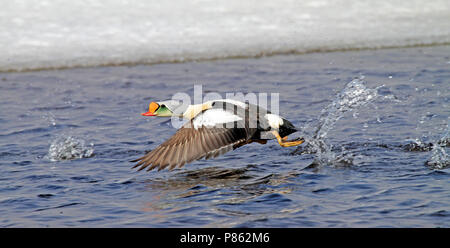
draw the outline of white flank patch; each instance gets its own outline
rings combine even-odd
[[[242,120],[240,117],[224,110],[220,109],[209,109],[196,117],[193,121],[194,128],[197,129],[200,127],[204,126],[208,127],[212,127],[218,124],[222,124]]]
[[[277,129],[282,125],[283,125],[283,120],[280,116],[273,114],[266,114],[265,117],[268,121],[269,124],[272,128]]]

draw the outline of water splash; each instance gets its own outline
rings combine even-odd
[[[442,169],[447,167],[450,166],[450,157],[446,150],[446,147],[450,147],[450,124],[447,124],[447,128],[442,137],[437,141],[433,143],[431,151],[431,155],[430,159],[426,162],[426,165],[430,166],[431,168],[438,169]]]
[[[438,145],[434,145],[432,150],[430,160],[426,162],[426,165],[430,166],[431,168],[438,169],[443,169],[449,166],[450,166],[450,158],[446,151],[444,147]]]
[[[50,146],[47,157],[52,161],[59,161],[75,159],[80,158],[85,158],[93,156],[94,149],[93,146],[93,142],[88,145],[84,144],[86,143],[83,139],[79,139],[71,136],[67,136],[65,137],[61,137],[54,140]]]
[[[355,79],[346,85],[344,89],[338,94],[333,102],[321,111],[321,115],[319,120],[319,124],[315,132],[314,139],[323,139],[327,134],[334,126],[337,121],[343,117],[346,112],[354,110],[371,102],[378,97],[378,89],[383,86],[378,87],[373,89],[367,88],[364,84],[363,77]]]
[[[313,133],[312,137],[305,136],[305,140],[309,144],[304,148],[299,147],[293,154],[301,154],[306,153],[311,154],[315,154],[315,160],[312,165],[322,165],[326,164],[331,165],[348,165],[353,163],[353,157],[341,146],[341,152],[337,154],[332,145],[327,143],[325,139],[330,130],[332,130],[338,120],[342,118],[346,112],[350,112],[368,104],[378,98],[378,89],[384,85],[372,89],[365,86],[364,77],[360,77],[348,83],[343,90],[338,93],[334,101],[322,110],[319,118],[319,122],[316,129]]]
[[[431,151],[433,147],[433,143],[427,143],[417,138],[415,139],[410,139],[406,140],[408,143],[404,145],[401,145],[404,151],[413,152],[422,152]]]
[[[42,118],[46,120],[49,124],[47,125],[52,126],[56,126],[56,119],[55,115],[51,112],[47,112],[49,113],[43,115]]]

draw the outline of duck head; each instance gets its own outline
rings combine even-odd
[[[183,114],[186,110],[188,106],[187,104],[183,104],[183,102],[175,100],[167,100],[169,101],[154,102],[150,102],[148,112],[143,113],[140,115],[147,116],[154,116],[167,117],[178,116],[182,116]]]

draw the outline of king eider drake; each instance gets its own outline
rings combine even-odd
[[[229,99],[220,99],[193,105],[187,105],[175,100],[149,103],[149,111],[141,115],[146,116],[175,117],[182,117],[188,120],[173,136],[159,146],[142,157],[130,162],[138,162],[133,168],[139,167],[139,171],[145,168],[149,171],[155,168],[161,170],[167,167],[171,170],[175,168],[180,168],[185,164],[203,158],[207,159],[216,157],[244,145],[254,142],[265,144],[271,139],[276,139],[281,147],[297,146],[303,143],[303,139],[288,141],[287,136],[298,130],[291,122],[256,105]]]

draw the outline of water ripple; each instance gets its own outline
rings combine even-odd
[[[0,227],[317,227],[449,227],[450,200],[448,196],[450,170],[447,164],[450,145],[448,134],[449,101],[445,82],[449,81],[448,57],[450,46],[413,49],[398,49],[310,54],[298,56],[277,56],[258,59],[240,59],[130,67],[105,67],[4,74],[1,87],[0,178]],[[150,101],[170,99],[175,92],[193,93],[193,85],[197,82],[203,83],[204,92],[280,92],[280,113],[301,129],[290,138],[305,137],[306,142],[298,148],[280,148],[276,141],[269,141],[267,145],[249,144],[213,160],[196,161],[176,170],[145,173],[135,173],[129,161],[155,147],[177,131],[170,126],[170,119],[153,119],[140,116]],[[366,77],[354,80],[360,73]]]

